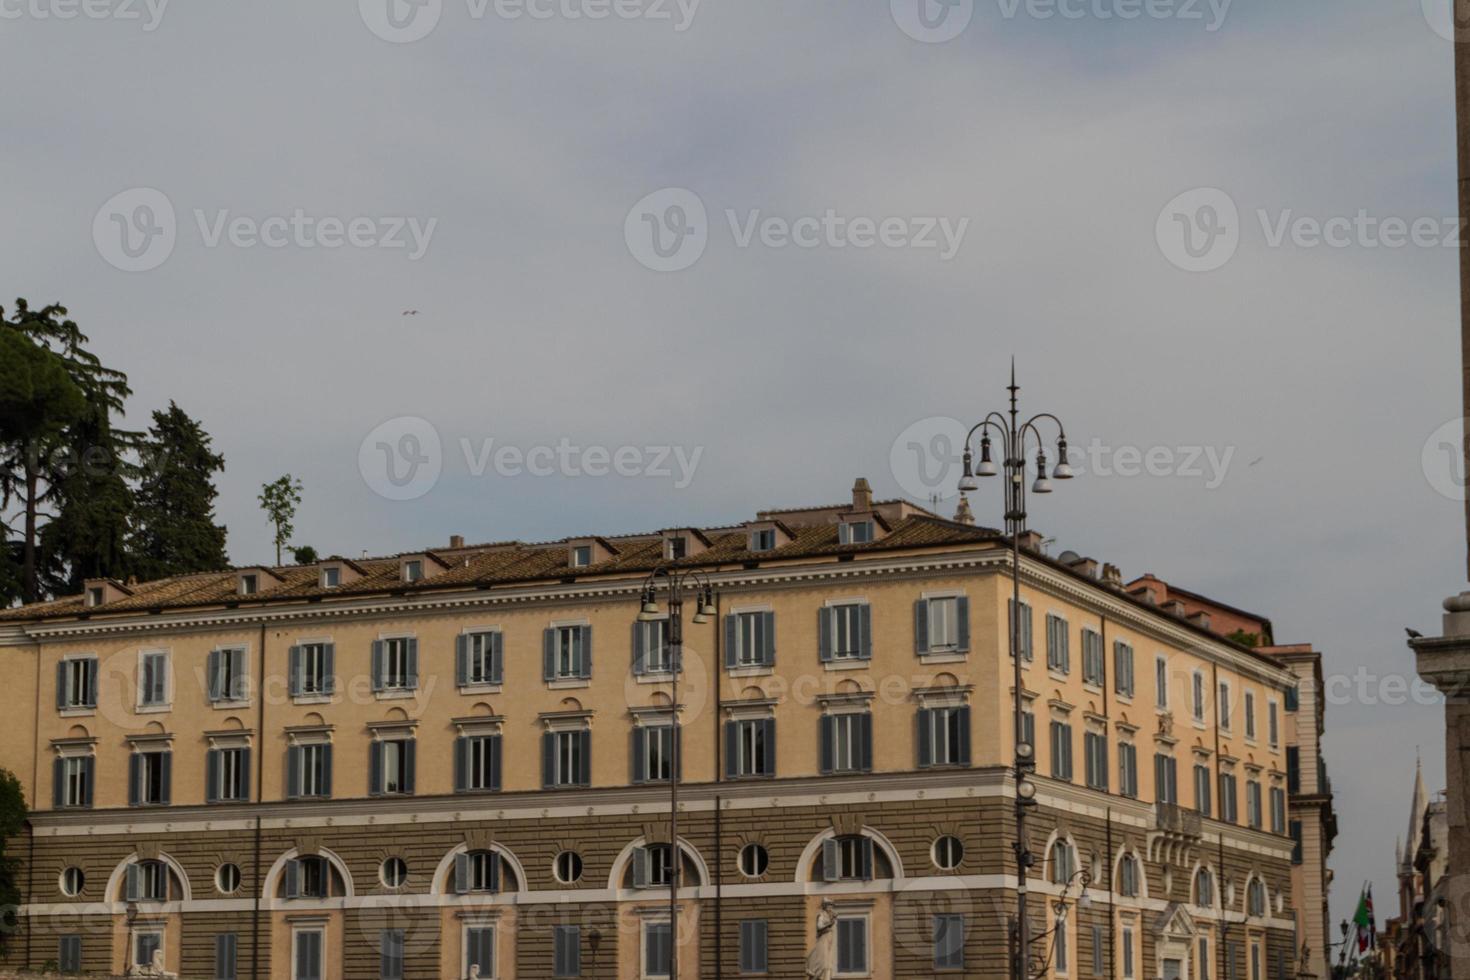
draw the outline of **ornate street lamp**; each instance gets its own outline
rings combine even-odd
[[[679,675],[682,669],[682,623],[684,594],[686,589],[696,596],[694,624],[704,624],[716,615],[713,586],[707,576],[696,570],[683,570],[661,564],[648,577],[644,584],[638,622],[654,622],[664,617],[658,606],[657,592],[661,578],[667,589],[667,627],[666,640],[670,659],[671,691],[670,806],[669,881],[670,945],[670,980],[678,980],[678,922],[677,893],[682,862],[678,842],[678,788],[680,773]]]
[[[1068,462],[1066,431],[1058,418],[1048,412],[1020,421],[1014,360],[1012,364],[1008,413],[992,411],[966,434],[963,475],[957,488],[964,494],[979,489],[979,479],[1000,474],[992,455],[992,446],[998,442],[1003,458],[1006,532],[1012,543],[1012,601],[1010,621],[1010,651],[1013,663],[1014,767],[1016,840],[1014,844],[1018,877],[1018,941],[1013,948],[1012,976],[1018,980],[1028,977],[1029,924],[1027,902],[1029,869],[1035,862],[1026,837],[1027,810],[1035,804],[1036,786],[1029,776],[1035,769],[1035,749],[1026,739],[1024,720],[1024,689],[1020,637],[1020,537],[1025,533],[1027,512],[1026,457],[1029,448],[1034,446],[1036,477],[1029,491],[1039,495],[1053,492],[1053,480],[1066,481],[1076,476]],[[1055,426],[1057,463],[1049,472],[1043,427]],[[978,433],[980,437],[980,459],[976,462],[971,446]]]
[[[1024,962],[1024,975],[1028,978],[1044,978],[1056,955],[1059,944],[1065,939],[1064,932],[1071,905],[1071,892],[1074,886],[1078,887],[1077,907],[1081,912],[1091,908],[1091,896],[1086,892],[1093,879],[1089,871],[1081,870],[1074,873],[1065,884],[1061,893],[1052,902],[1056,924],[1050,929],[1033,937],[1027,942],[1014,941],[1013,949],[1022,950],[1019,958]],[[1032,947],[1039,943],[1046,944],[1040,952],[1033,952]]]

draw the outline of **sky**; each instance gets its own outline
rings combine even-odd
[[[1066,548],[1269,615],[1279,641],[1315,643],[1330,675],[1327,749],[1340,819],[1333,917],[1349,916],[1362,881],[1375,881],[1380,914],[1394,914],[1394,841],[1405,835],[1416,750],[1432,792],[1443,787],[1442,710],[1415,683],[1404,627],[1437,633],[1441,600],[1464,586],[1463,480],[1442,448],[1459,438],[1452,52],[1438,0],[744,0],[340,0],[330,3],[189,4],[139,0],[1,0],[0,297],[66,303],[105,361],[129,374],[133,426],[172,399],[203,423],[228,461],[218,508],[237,564],[271,560],[271,534],[255,501],[260,485],[289,471],[305,484],[295,541],[328,554],[386,553],[449,541],[533,540],[740,521],[762,508],[840,502],[860,475],[879,493],[952,508],[960,427],[1003,405],[1013,356],[1026,409],[1060,416],[1082,476],[1032,508],[1031,525]],[[971,500],[981,524],[1001,523],[998,490]]]

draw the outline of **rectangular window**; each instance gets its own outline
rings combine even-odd
[[[134,938],[133,963],[134,967],[151,967],[155,953],[161,949],[163,944],[163,936],[161,932],[147,931],[134,931]]]
[[[334,687],[334,647],[331,643],[318,642],[303,644],[293,647],[290,653],[290,684],[292,697],[318,697],[330,695]]]
[[[739,924],[739,969],[742,974],[762,974],[768,972],[768,922],[764,919],[743,920]]]
[[[591,732],[586,730],[547,732],[544,737],[544,781],[547,788],[585,786],[590,784],[590,766]]]
[[[579,977],[581,973],[580,966],[580,927],[573,925],[555,925],[553,929],[553,976],[559,978]]]
[[[1109,766],[1106,734],[1091,732],[1085,732],[1084,737],[1084,749],[1086,785],[1091,788],[1107,791],[1109,782]]]
[[[341,568],[337,566],[330,566],[323,569],[321,575],[321,587],[326,588],[337,588],[341,583]]]
[[[297,930],[294,934],[293,968],[292,980],[323,980],[324,975],[323,966],[323,930]]]
[[[1285,693],[1285,710],[1292,712],[1299,710],[1300,696],[1298,688],[1294,686],[1287,689]]]
[[[756,552],[762,552],[774,550],[776,546],[776,533],[774,529],[764,529],[751,532],[750,550]]]
[[[1231,690],[1228,682],[1221,681],[1219,685],[1217,713],[1219,726],[1228,731],[1231,727]]]
[[[458,646],[457,681],[460,687],[501,685],[503,676],[502,634],[495,631],[482,631],[463,635],[457,640]]]
[[[1084,682],[1101,688],[1105,683],[1105,660],[1101,633],[1089,629],[1083,629],[1082,635],[1083,677]]]
[[[872,717],[867,712],[826,715],[819,721],[822,726],[820,752],[821,771],[825,774],[866,772],[872,769]]]
[[[1247,793],[1247,818],[1248,826],[1259,830],[1263,825],[1261,784],[1255,780],[1248,780],[1246,785]]]
[[[1273,749],[1279,746],[1279,703],[1274,700],[1268,700],[1268,743]]]
[[[862,976],[868,972],[869,955],[868,944],[868,922],[867,917],[840,917],[836,924],[837,936],[837,976]]]
[[[823,618],[820,624],[819,649],[820,658],[823,662],[836,661],[864,660],[871,658],[871,607],[865,603],[851,603],[823,608],[820,612]],[[931,617],[935,603],[931,602]]]
[[[237,980],[238,972],[238,936],[234,933],[223,933],[215,935],[214,980]]]
[[[53,801],[57,808],[82,808],[91,806],[95,761],[92,756],[84,757],[60,757],[55,760],[53,777],[55,784],[53,792]]]
[[[1125,980],[1131,980],[1135,977],[1134,950],[1134,930],[1129,927],[1123,927],[1121,943],[1122,951],[1122,972]]]
[[[410,583],[417,582],[423,579],[423,562],[420,560],[409,560],[404,562],[403,569],[403,580]]]
[[[1298,820],[1291,820],[1289,826],[1289,833],[1294,845],[1291,860],[1294,865],[1301,865],[1303,861],[1303,823]]]
[[[97,701],[98,660],[94,657],[74,657],[60,661],[58,667],[57,705],[59,710],[96,708]]]
[[[159,652],[142,654],[139,690],[139,705],[145,707],[160,706],[168,704],[168,654]]]
[[[918,714],[919,768],[928,768],[934,766],[966,766],[970,764],[970,708],[963,706],[950,706],[930,709],[921,709]]]
[[[731,668],[774,666],[775,648],[774,613],[769,611],[747,611],[732,614],[726,617],[726,667]]]
[[[225,648],[211,651],[209,655],[207,669],[208,673],[207,684],[209,701],[216,704],[245,701],[247,693],[246,651],[242,648]]]
[[[672,928],[670,923],[659,923],[651,922],[644,925],[644,967],[642,976],[649,979],[670,977],[672,968]]]
[[[395,637],[378,641],[374,648],[374,690],[379,691],[405,691],[417,688],[417,641],[410,637]]]
[[[258,576],[255,574],[245,574],[240,577],[239,586],[240,595],[249,596],[257,594],[259,589]]]
[[[1262,973],[1262,949],[1259,942],[1252,942],[1250,946],[1250,980],[1263,980]]]
[[[733,778],[767,776],[775,776],[775,719],[757,719],[733,720],[726,723],[727,753],[726,763],[727,775]]]
[[[130,775],[131,791],[130,806],[151,806],[166,805],[170,802],[171,778],[171,753],[164,751],[133,752],[130,756]]]
[[[1105,962],[1104,929],[1099,925],[1093,925],[1091,930],[1092,944],[1092,975],[1101,977],[1105,971]]]
[[[1068,724],[1054,720],[1050,725],[1051,739],[1051,774],[1053,778],[1070,781],[1073,777],[1073,764],[1072,727]]]
[[[1220,777],[1220,819],[1228,823],[1236,823],[1238,819],[1237,780],[1234,775],[1222,773]]]
[[[1119,791],[1124,796],[1137,799],[1138,794],[1138,771],[1136,746],[1130,743],[1119,743],[1118,748],[1120,780]]]
[[[687,539],[682,536],[676,536],[668,539],[666,543],[666,557],[670,560],[679,560],[685,558],[687,554]]]
[[[1130,644],[1122,641],[1116,641],[1114,645],[1114,681],[1115,693],[1130,698],[1134,695],[1134,651]]]
[[[1157,802],[1176,806],[1178,802],[1177,769],[1177,760],[1171,755],[1158,752],[1155,756],[1155,798]]]
[[[475,735],[458,738],[456,749],[456,792],[491,792],[501,790],[501,766],[502,752],[500,735]]]
[[[1196,764],[1194,768],[1194,782],[1195,808],[1203,817],[1210,817],[1212,813],[1212,776],[1208,766]]]
[[[592,547],[585,545],[572,548],[572,567],[589,567],[592,563]]]
[[[1206,699],[1205,691],[1206,691],[1204,674],[1199,671],[1195,671],[1192,676],[1192,710],[1194,721],[1201,722],[1205,721]]]
[[[249,748],[241,746],[209,750],[206,759],[206,802],[239,802],[249,799]]]
[[[294,798],[324,798],[330,796],[331,776],[331,745],[324,743],[313,743],[294,746],[288,750],[288,781],[291,791],[289,795]]]
[[[874,525],[872,521],[845,521],[839,525],[839,544],[861,544],[870,543],[874,538]]]
[[[381,980],[403,980],[404,972],[404,956],[405,932],[401,929],[383,929],[380,934],[380,972]]]
[[[1157,656],[1155,664],[1156,669],[1155,674],[1156,702],[1157,707],[1165,709],[1169,708],[1169,671],[1167,659],[1163,656]]]
[[[964,968],[965,923],[963,915],[943,914],[934,916],[932,920],[933,944],[933,965],[935,970],[959,970]]]
[[[1256,735],[1255,700],[1254,692],[1246,691],[1244,695],[1245,737],[1249,739],[1254,739]]]
[[[1069,938],[1068,921],[1064,918],[1057,918],[1054,928],[1055,934],[1053,939],[1055,946],[1054,960],[1055,972],[1058,976],[1065,976],[1069,971]]]
[[[410,795],[414,792],[416,744],[413,739],[389,739],[370,742],[370,786],[372,795]]]
[[[634,623],[634,635],[633,666],[636,677],[651,674],[669,674],[673,668],[673,651],[669,641],[669,623],[666,618],[652,621]]]
[[[1047,638],[1047,665],[1049,670],[1065,674],[1070,672],[1069,625],[1066,620],[1049,613],[1046,618]]]
[[[1211,955],[1210,942],[1207,937],[1200,937],[1198,943],[1199,980],[1210,980],[1211,970]]]
[[[1271,832],[1277,834],[1286,834],[1286,793],[1279,787],[1271,787],[1269,792],[1270,796],[1271,824]]]
[[[873,877],[873,841],[866,836],[845,836],[826,839],[823,843],[822,859],[823,880],[828,882],[847,881],[870,881]]]
[[[478,968],[480,977],[489,978],[496,976],[495,961],[495,928],[491,926],[470,926],[465,931],[464,974],[469,977],[472,968]]]
[[[672,778],[674,759],[674,729],[671,725],[635,726],[633,733],[633,774],[635,783],[669,782]]]
[[[1019,605],[1020,613],[1017,640],[1017,645],[1025,662],[1034,660],[1033,629],[1033,614],[1030,605],[1023,601]],[[1015,617],[1016,604],[1014,600],[1010,600],[1008,608],[1010,617],[1009,628],[1017,629]]]
[[[591,626],[575,624],[548,628],[544,634],[544,677],[546,681],[584,680],[591,678]]]

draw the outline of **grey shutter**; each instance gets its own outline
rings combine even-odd
[[[927,768],[933,765],[932,711],[928,709],[921,709],[917,713],[918,764],[920,768]]]
[[[462,688],[469,683],[469,649],[471,637],[465,634],[461,634],[455,638],[456,684]]]
[[[215,941],[215,980],[236,980],[237,974],[237,936],[233,933],[216,934]]]
[[[250,797],[251,748],[246,747],[238,750],[239,754],[239,764],[237,768],[237,784],[234,788],[234,798],[247,801]]]
[[[498,631],[490,634],[489,639],[491,654],[490,674],[489,681],[493,684],[501,684],[503,680],[503,635]],[[487,941],[493,941],[493,934],[489,934],[492,938]]]
[[[63,758],[59,757],[53,761],[53,808],[58,809],[63,807],[65,800],[65,762]]]
[[[470,889],[470,872],[469,865],[470,859],[468,853],[460,853],[455,856],[453,874],[453,889],[456,894],[467,894]]]
[[[416,773],[416,739],[407,739],[404,744],[404,764],[405,768],[404,783],[404,793],[411,795],[415,793]]]
[[[332,764],[333,746],[325,743],[322,747],[322,797],[327,798],[332,797]]]
[[[682,780],[682,762],[683,758],[682,743],[682,727],[671,729],[670,741],[671,745],[672,769],[676,779]]]
[[[725,774],[727,778],[734,778],[738,776],[739,723],[733,720],[725,722]]]
[[[873,869],[874,863],[873,859],[874,847],[872,839],[864,836],[860,841],[861,867],[861,879],[871,881],[874,876]]]
[[[836,718],[830,715],[819,716],[819,767],[822,774],[832,774],[834,767],[834,742]]]
[[[635,726],[631,734],[631,776],[633,784],[640,784],[646,782],[647,769],[646,758],[646,749],[647,729]]]
[[[411,689],[417,689],[419,677],[418,662],[418,642],[416,637],[412,637],[407,640],[407,686]]]
[[[95,783],[95,757],[89,756],[84,760],[83,769],[83,796],[82,805],[88,807],[92,806]]]
[[[646,672],[646,655],[647,629],[649,625],[635,620],[632,625],[632,668],[635,676],[643,676]]]
[[[818,609],[819,660],[824,663],[829,662],[833,659],[832,640],[832,628],[833,608],[824,606]]]
[[[303,660],[301,646],[294,645],[289,648],[288,657],[288,682],[289,692],[292,697],[300,696],[303,692]]]
[[[381,742],[374,740],[369,746],[370,763],[369,796],[376,796],[382,794],[383,780],[383,747]]]
[[[956,611],[958,630],[958,640],[957,651],[962,652],[968,652],[970,645],[970,625],[969,600],[967,596],[958,596],[956,600]]]
[[[223,699],[223,687],[220,676],[221,651],[212,649],[207,656],[207,675],[208,697],[211,702],[216,702]]]
[[[543,787],[549,788],[555,786],[555,755],[556,751],[555,734],[551,732],[545,732],[542,737],[543,751]]]
[[[138,806],[140,802],[140,759],[138,753],[131,753],[129,757],[129,806]]]
[[[725,665],[728,670],[737,667],[737,652],[738,618],[734,613],[725,615]]]
[[[287,796],[292,799],[301,797],[302,787],[301,773],[302,767],[302,746],[291,746],[287,752]]]
[[[488,871],[488,889],[492,894],[500,892],[501,858],[497,852],[488,852],[486,859]]]
[[[63,660],[57,662],[56,671],[56,706],[59,711],[68,707],[67,674],[67,662]]]
[[[773,611],[760,612],[761,636],[761,662],[765,667],[774,666],[776,653],[776,642],[774,619],[775,615]]]
[[[165,805],[171,804],[171,785],[172,751],[161,752],[161,762],[160,766],[161,778],[161,785],[160,802]]]
[[[578,658],[579,676],[583,679],[590,679],[592,675],[592,629],[590,625],[578,627],[580,640],[578,652]]]
[[[547,627],[543,634],[543,653],[544,679],[549,682],[556,678],[555,659],[556,630]]]
[[[95,657],[87,660],[87,668],[89,681],[87,695],[84,701],[84,706],[94,708],[98,705],[99,662]]]
[[[634,889],[643,889],[648,887],[650,858],[648,848],[641,846],[634,849],[632,876]]]
[[[468,754],[470,750],[469,738],[460,737],[455,740],[454,751],[454,789],[457,794],[468,790]]]
[[[776,774],[777,749],[776,722],[774,718],[769,718],[762,721],[764,732],[764,751],[759,762],[759,771],[761,775],[772,776]]]
[[[580,758],[580,768],[578,776],[578,784],[586,786],[591,784],[591,767],[590,763],[591,749],[591,733],[587,729],[576,734],[581,745]]]
[[[839,846],[836,838],[830,838],[823,841],[822,848],[822,877],[825,882],[837,882],[840,877],[840,869]]]
[[[920,599],[916,601],[914,606],[915,650],[917,655],[923,655],[929,653],[929,604],[927,600]]]
[[[967,707],[957,708],[957,722],[959,729],[959,744],[958,748],[959,756],[958,762],[963,765],[971,765],[971,709]],[[1069,765],[1070,769],[1070,745],[1068,749]]]
[[[488,736],[487,745],[490,755],[490,783],[489,788],[493,791],[499,791],[502,786],[502,735]]]
[[[323,659],[322,673],[323,693],[330,694],[335,692],[336,673],[335,668],[335,644],[329,643],[323,645],[322,655]]]
[[[872,631],[871,627],[872,609],[870,604],[865,603],[860,606],[860,636],[859,655],[862,660],[872,660]]]
[[[218,788],[221,756],[220,750],[209,750],[206,755],[206,803],[214,803],[219,801],[220,795]]]
[[[859,760],[859,767],[861,771],[868,772],[873,769],[873,716],[869,713],[865,713],[858,716],[859,732],[859,743],[861,756]]]
[[[740,962],[739,967],[742,972],[765,973],[768,969],[768,929],[767,920],[744,920],[740,925]]]
[[[381,640],[376,640],[372,642],[371,655],[371,682],[373,692],[383,691],[385,642]]]
[[[138,901],[140,897],[140,878],[138,865],[134,863],[129,863],[125,870],[124,896],[126,901]]]

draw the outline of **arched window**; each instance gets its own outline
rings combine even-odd
[[[1212,872],[1206,868],[1200,868],[1197,872],[1195,878],[1195,905],[1202,907],[1213,907],[1215,903],[1215,893],[1214,878]]]
[[[124,900],[132,902],[168,902],[171,896],[169,867],[162,860],[150,860],[136,861],[126,867],[124,886]]]
[[[1120,894],[1125,897],[1136,897],[1140,894],[1142,874],[1140,864],[1136,856],[1130,853],[1125,853],[1121,859],[1119,864],[1118,885]]]
[[[455,855],[452,884],[454,893],[460,895],[476,893],[487,894],[499,893],[502,889],[502,860],[499,854],[491,850],[477,850]]]
[[[1248,915],[1255,917],[1264,917],[1267,913],[1267,891],[1264,882],[1259,878],[1253,878],[1248,886],[1247,895],[1247,907]]]
[[[1053,844],[1050,862],[1051,868],[1051,882],[1066,885],[1077,871],[1077,861],[1075,848],[1066,840],[1060,838]]]

